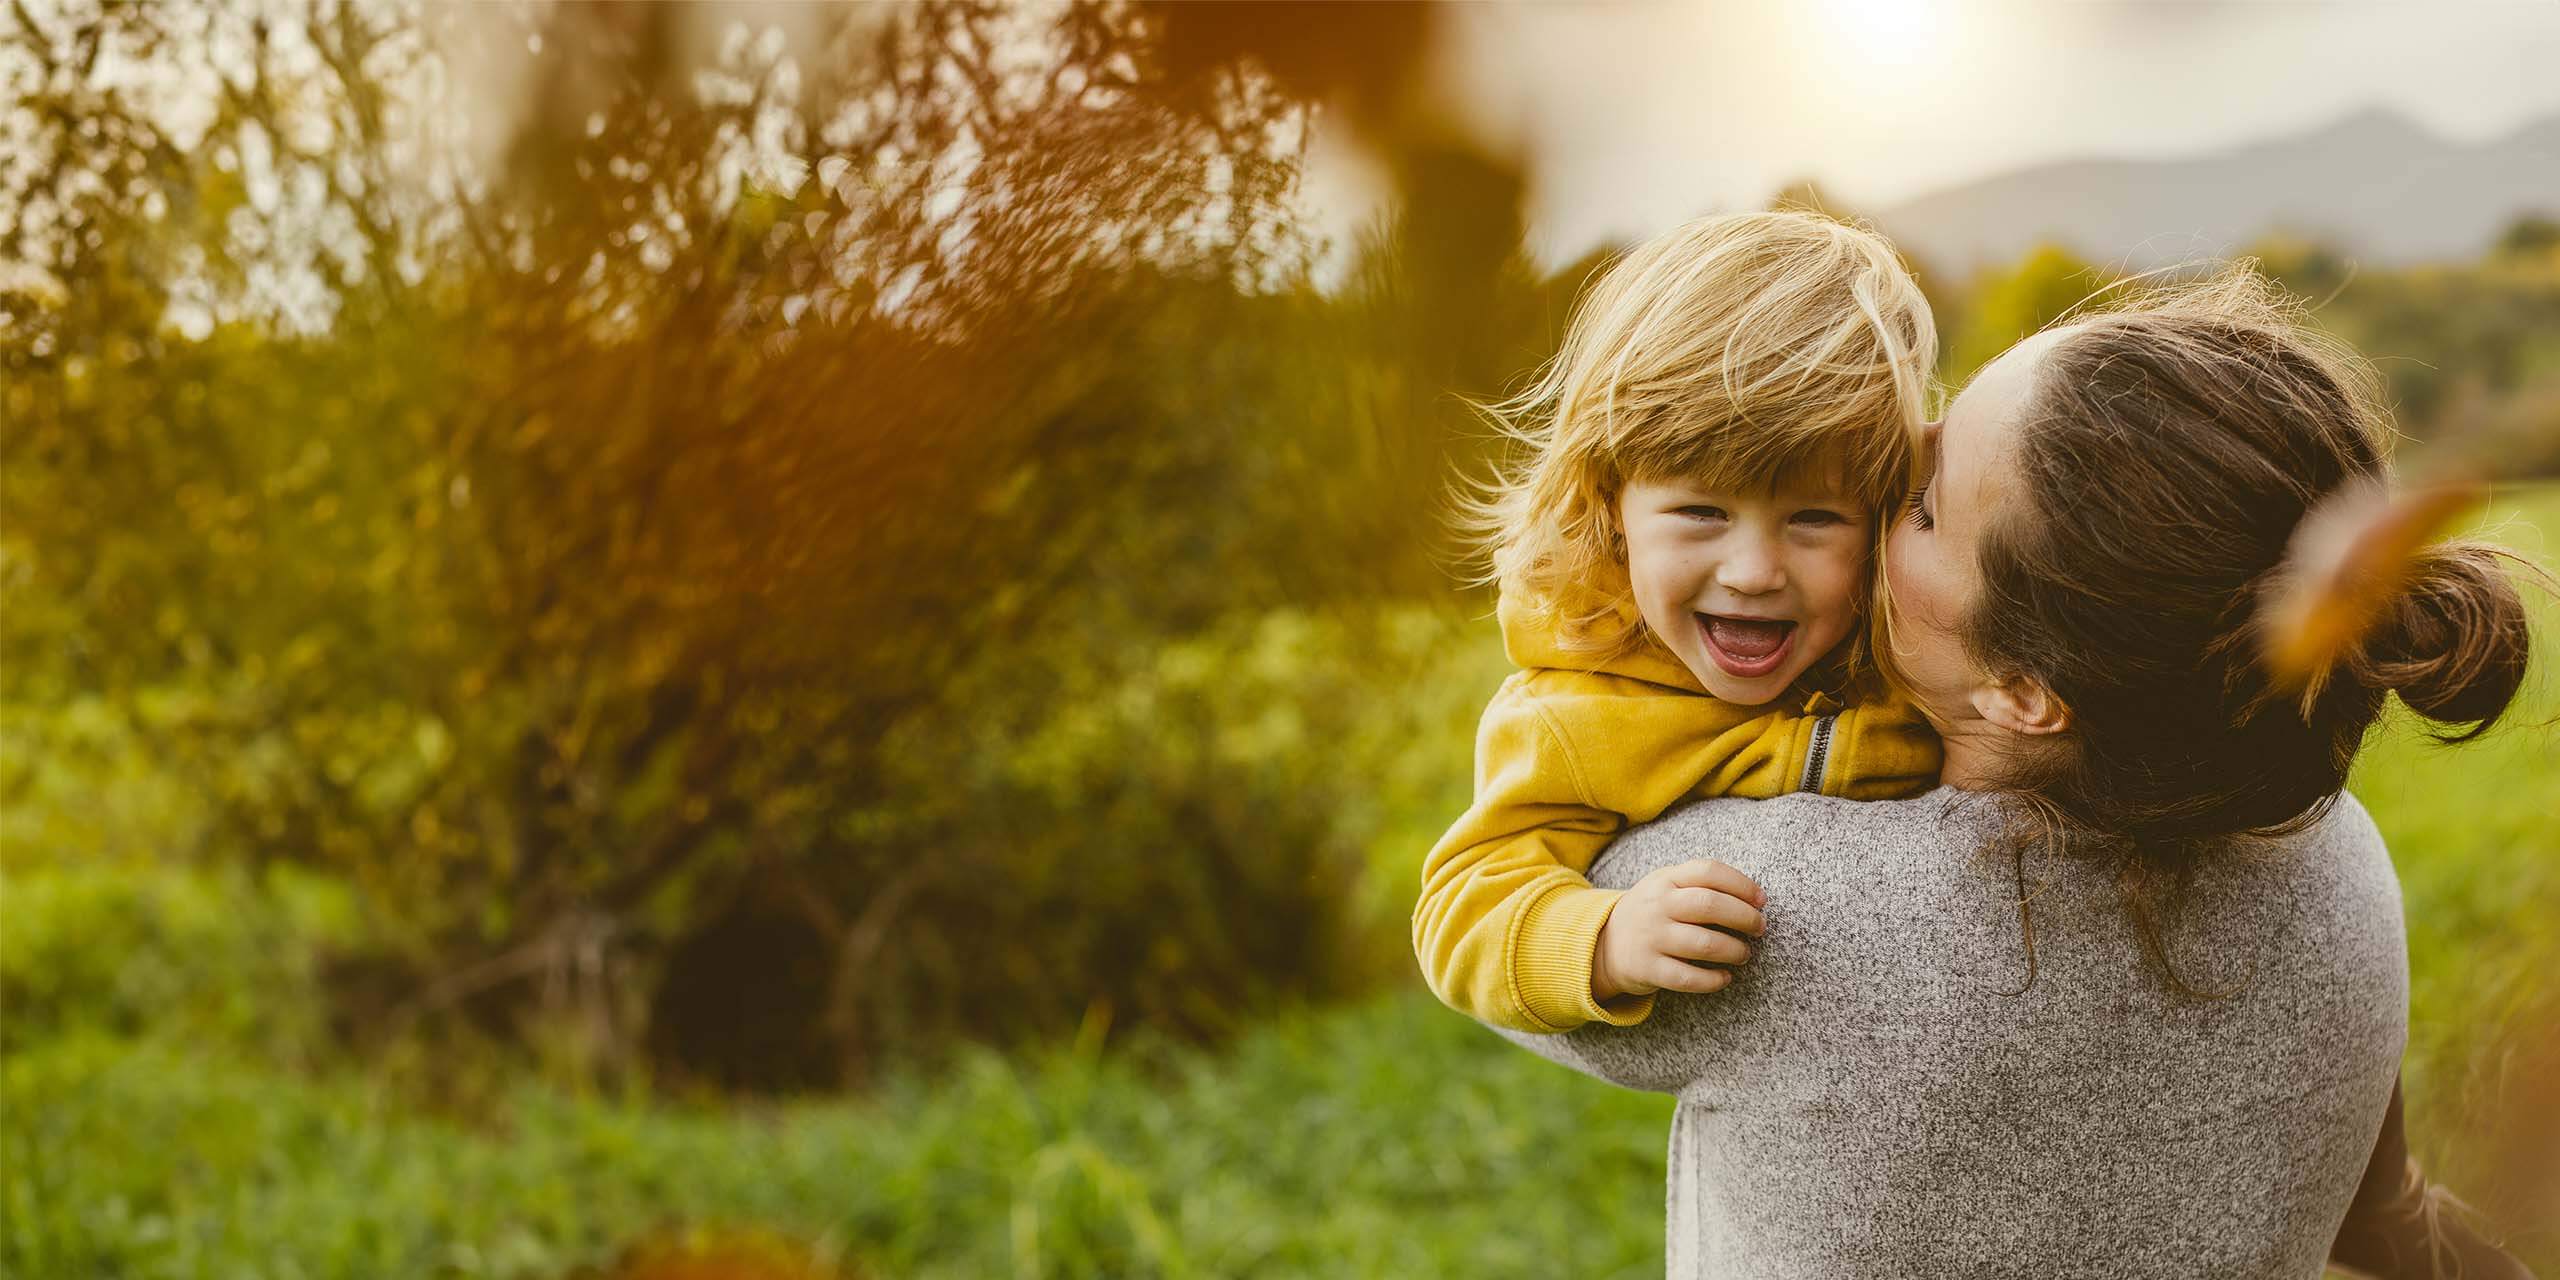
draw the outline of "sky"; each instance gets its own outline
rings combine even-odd
[[[2050,159],[2179,156],[2310,130],[2362,109],[2390,108],[2451,139],[2484,141],[2560,109],[2560,0],[2364,0],[2352,3],[2045,0],[1686,0],[1676,3],[1470,5],[1449,9],[1435,79],[1496,140],[1524,149],[1533,161],[1531,248],[1548,264],[1569,260],[1601,241],[1646,235],[1700,212],[1758,206],[1785,184],[1811,177],[1846,211],[1877,211],[1910,197]],[[1327,225],[1348,231],[1374,213],[1377,183],[1357,154],[1319,138],[1308,188]]]

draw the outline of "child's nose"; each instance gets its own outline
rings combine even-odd
[[[1760,539],[1746,537],[1737,539],[1719,565],[1716,577],[1717,584],[1739,594],[1762,594],[1780,589],[1786,580],[1773,548]]]

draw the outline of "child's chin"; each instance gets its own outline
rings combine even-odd
[[[1698,671],[1693,663],[1693,672],[1710,695],[1722,701],[1744,706],[1754,706],[1773,701],[1781,696],[1799,673],[1799,664],[1789,663],[1767,674],[1753,677],[1737,677],[1714,665],[1709,657],[1706,670]]]
[[[1758,706],[1775,702],[1786,690],[1785,682],[1764,682],[1754,681],[1749,689],[1738,689],[1731,692],[1718,694],[1719,699],[1740,706]]]

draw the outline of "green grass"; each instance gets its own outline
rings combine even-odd
[[[1580,1086],[1421,998],[1402,996],[1262,1027],[1224,1055],[1061,1053],[1028,1063],[975,1055],[937,1081],[905,1080],[869,1100],[713,1110],[576,1097],[524,1086],[469,1122],[414,1113],[385,1089],[345,1075],[313,1082],[165,1045],[80,1037],[54,1042],[0,1066],[8,1122],[0,1131],[0,1274],[22,1277],[262,1275],[381,1277],[550,1275],[598,1261],[632,1238],[695,1224],[759,1224],[812,1242],[859,1273],[925,1278],[1013,1275],[1658,1275],[1666,1099]]]
[[[0,1276],[557,1277],[606,1262],[630,1242],[711,1226],[778,1231],[847,1274],[893,1276],[1658,1275],[1668,1100],[1613,1090],[1522,1054],[1410,991],[1268,1022],[1221,1053],[1170,1049],[1139,1039],[1011,1059],[969,1054],[938,1075],[901,1077],[864,1099],[715,1107],[641,1096],[602,1098],[520,1081],[465,1109],[427,1110],[409,1092],[343,1067],[293,1071],[229,1013],[181,1033],[131,1034],[130,1018],[49,1017],[46,1032],[0,1059]],[[2414,981],[2409,1076],[2412,1134],[2436,1172],[2477,1199],[2509,1143],[2528,1037],[2549,1034],[2560,948],[2560,693],[2548,658],[2523,717],[2482,744],[2440,749],[2397,722],[2374,742],[2354,782],[2391,839],[2405,888]],[[45,953],[15,892],[6,919],[19,956]],[[141,1010],[193,989],[173,977],[118,997]],[[2560,1247],[2546,1234],[2519,1245],[2546,1274],[2560,1271]],[[2530,503],[2536,524],[2560,531],[2560,493]],[[2546,559],[2552,546],[2527,528],[2513,539]],[[2545,601],[2543,643],[2560,643]]]
[[[2542,591],[2527,589],[2537,622],[2535,668],[2520,708],[2494,733],[2462,746],[2438,745],[2406,712],[2397,712],[2369,743],[2350,784],[2389,838],[2403,888],[2411,961],[2411,1036],[2405,1071],[2411,1140],[2431,1172],[2524,1234],[2516,1242],[2545,1275],[2560,1272],[2560,1212],[2512,1198],[2494,1169],[2500,1159],[2550,1159],[2547,1153],[2519,1152],[2519,1125],[2559,1104],[2552,1082],[2532,1077],[2560,1066],[2560,869],[2560,658],[2560,606]],[[2488,529],[2544,565],[2560,564],[2560,492],[2547,489],[2493,508]]]

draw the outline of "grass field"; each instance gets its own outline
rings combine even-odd
[[[423,1108],[404,1090],[338,1066],[302,1071],[229,1038],[166,1027],[73,1029],[31,1040],[16,1035],[0,1068],[0,1276],[36,1278],[563,1276],[606,1265],[635,1242],[746,1232],[780,1274],[919,1277],[1342,1275],[1633,1276],[1659,1274],[1666,1099],[1622,1093],[1527,1057],[1410,990],[1275,1020],[1216,1055],[1097,1035],[1027,1059],[972,1055],[934,1076],[898,1079],[863,1100],[713,1107],[644,1096],[591,1096],[527,1082],[506,1083],[467,1110]],[[2518,1118],[2504,1110],[2531,1092],[2560,992],[2560,738],[2553,663],[2546,657],[2523,721],[2470,748],[2439,749],[2397,723],[2368,750],[2354,785],[2390,836],[2406,890],[2414,984],[2408,1076],[2413,1137],[2439,1174],[2469,1193],[2509,1175]],[[2560,1273],[2560,1239],[2545,1233],[2518,1242],[2545,1274]],[[2560,531],[2560,494],[2531,502],[2532,524]],[[2559,540],[2520,525],[2511,539],[2546,560]],[[2518,1228],[2531,1206],[2499,1205]]]

